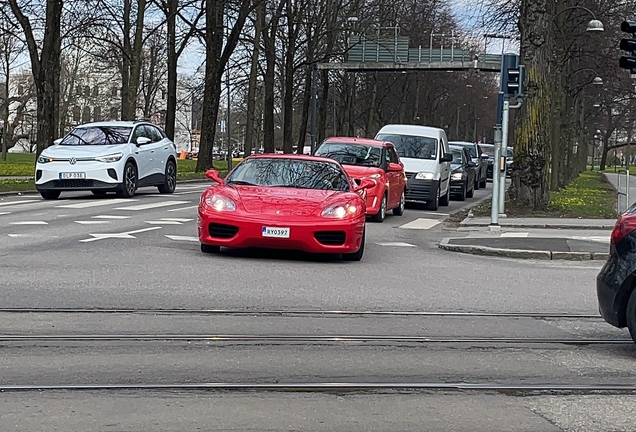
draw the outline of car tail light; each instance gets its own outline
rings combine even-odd
[[[615,245],[632,232],[636,230],[636,214],[632,213],[625,213],[619,217],[611,234],[610,241],[610,245]]]

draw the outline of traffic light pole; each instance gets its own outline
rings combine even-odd
[[[506,161],[508,142],[509,118],[509,113],[510,105],[509,100],[505,97],[503,104],[502,119],[501,146],[500,155],[500,168],[499,175],[500,179],[499,184],[499,204],[498,208],[500,217],[505,217],[505,195],[506,173],[507,168],[506,165]]]
[[[502,140],[502,131],[500,125],[496,125],[494,133],[494,146],[493,181],[493,186],[491,210],[491,222],[489,226],[489,231],[500,231],[499,221],[499,201],[500,185],[499,187],[500,179],[499,173],[500,167],[501,144]]]

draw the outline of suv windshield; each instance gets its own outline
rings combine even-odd
[[[124,144],[128,142],[132,129],[131,127],[113,126],[92,126],[90,127],[79,127],[70,132],[61,142],[60,145],[103,145]]]
[[[225,178],[225,184],[235,184],[274,187],[284,187],[325,190],[350,191],[350,185],[345,175],[337,164],[308,160],[285,158],[256,158],[246,160],[237,166],[235,170]]]
[[[400,157],[409,158],[435,160],[437,156],[438,140],[430,137],[389,134],[378,134],[375,139],[390,142],[394,145]]]
[[[379,167],[381,162],[381,148],[372,146],[331,142],[324,142],[316,151],[314,155],[324,157],[331,158],[344,165],[353,165],[373,167]]]
[[[452,164],[459,164],[463,163],[463,149],[450,147],[450,151],[453,157]]]

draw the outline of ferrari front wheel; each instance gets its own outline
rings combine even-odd
[[[365,245],[366,229],[363,232],[360,248],[356,252],[347,254],[342,254],[342,259],[346,261],[359,261],[362,259],[364,252]]]

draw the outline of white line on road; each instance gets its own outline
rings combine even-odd
[[[167,210],[169,212],[173,212],[186,210],[198,208],[198,205],[192,205],[194,206],[190,206],[173,209]]]
[[[104,220],[88,220],[86,221],[73,221],[76,223],[84,225],[89,225],[106,224],[110,223],[110,221]]]
[[[137,211],[150,209],[164,207],[169,206],[189,203],[189,201],[165,201],[161,202],[157,202],[146,204],[142,204],[133,206],[116,208],[115,210],[124,210]]]
[[[199,239],[196,237],[185,236],[173,235],[166,235],[166,237],[176,241],[184,241],[199,242]]]
[[[170,221],[183,222],[187,222],[192,221],[195,219],[187,218],[162,218],[159,220],[166,221]]]
[[[9,224],[14,225],[48,225],[48,222],[42,221],[19,221],[17,222],[12,222]]]
[[[113,220],[127,219],[131,217],[129,216],[111,215],[96,215],[98,216],[94,216],[91,218],[100,219],[115,219]]]
[[[404,229],[410,229],[427,230],[441,223],[440,220],[421,218],[419,218],[411,222],[398,227]]]
[[[404,247],[417,247],[417,246],[412,244],[401,242],[379,242],[375,244],[377,244],[381,246],[385,246]]]
[[[4,215],[11,214],[11,212],[0,212],[0,215]]]
[[[182,225],[182,223],[177,221],[173,221],[157,220],[153,220],[149,221],[146,221],[144,222],[153,225],[163,225],[161,224],[170,225]]]
[[[528,237],[529,233],[527,232],[506,232],[508,233],[504,233],[500,234],[500,237],[503,238],[524,238]]]
[[[17,202],[12,201],[8,202],[4,202],[0,203],[0,206],[6,206],[23,205],[28,203],[37,202],[41,202],[41,200],[23,200],[25,201]]]
[[[110,233],[88,234],[94,238],[84,239],[79,242],[90,242],[99,240],[104,239],[114,238],[123,239],[133,239],[137,238],[131,234],[135,234],[152,230],[161,229],[163,227],[151,227],[137,230],[120,233]]]
[[[88,201],[80,202],[72,204],[57,206],[55,207],[61,208],[65,208],[78,209],[109,205],[113,204],[117,204],[125,202],[140,201],[137,199],[128,199],[123,198],[119,199],[105,199],[94,201]]]

